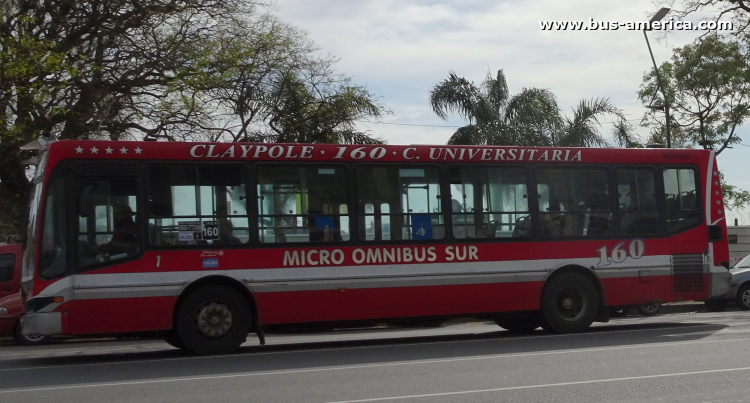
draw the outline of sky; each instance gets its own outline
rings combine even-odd
[[[367,87],[392,113],[382,118],[380,123],[360,123],[361,129],[392,144],[445,144],[453,132],[466,123],[456,116],[443,121],[432,112],[428,100],[430,90],[452,71],[479,85],[488,73],[503,69],[512,95],[530,87],[544,88],[554,92],[564,113],[569,116],[580,100],[604,97],[623,110],[630,122],[637,126],[646,110],[636,96],[643,76],[652,64],[642,31],[632,31],[622,28],[612,31],[541,31],[539,21],[618,21],[647,21],[659,7],[650,0],[637,0],[618,2],[599,0],[457,1],[399,0],[276,0],[273,13],[284,21],[304,30],[319,48],[320,54],[337,56],[336,70],[353,78],[353,83]],[[750,175],[746,175],[746,165],[750,158],[750,121],[738,130],[744,144],[721,152],[718,164],[728,183],[750,191]],[[701,31],[672,31],[666,40],[656,40],[656,33],[650,33],[651,46],[658,64],[671,58],[672,49],[693,42]],[[750,209],[728,214],[730,225],[736,217],[740,225],[750,225]],[[613,118],[607,117],[599,130],[610,140]],[[644,139],[649,130],[641,128],[637,130]]]

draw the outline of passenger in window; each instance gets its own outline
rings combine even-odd
[[[113,204],[113,235],[108,243],[100,246],[101,252],[111,255],[110,257],[123,254],[132,255],[137,251],[137,230],[135,222],[133,218],[134,214],[130,206],[123,204]]]
[[[228,244],[238,244],[242,243],[240,239],[233,235],[233,226],[230,220],[226,217],[218,217],[219,231],[219,243]]]
[[[565,214],[560,217],[560,229],[559,231],[562,236],[579,236],[583,234],[583,223],[584,219],[583,212],[579,210],[579,205],[569,198],[566,198],[561,203]]]
[[[560,231],[562,226],[563,218],[563,214],[558,212],[548,214],[540,214],[540,232],[542,236],[547,237],[557,237],[561,235]]]
[[[585,204],[587,212],[584,221],[584,227],[585,231],[584,235],[590,236],[607,235],[612,234],[611,221],[611,213],[607,212],[602,212],[609,210],[606,195],[593,193],[587,196]]]

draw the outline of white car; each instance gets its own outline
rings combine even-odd
[[[730,272],[732,276],[731,281],[732,286],[730,290],[725,296],[704,301],[709,311],[720,311],[724,309],[728,302],[736,302],[739,308],[743,310],[750,310],[750,253],[734,265]]]

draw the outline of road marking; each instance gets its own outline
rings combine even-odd
[[[328,402],[329,403],[355,403],[412,399],[446,396],[485,393],[507,391],[533,389],[554,387],[603,383],[618,382],[636,380],[652,379],[709,374],[718,373],[746,371],[750,370],[750,367],[742,367],[738,368],[734,368],[675,373],[614,378],[569,382],[542,384],[486,389],[482,389],[462,391],[427,394],[397,396],[377,398]]]
[[[25,392],[95,388],[115,386],[126,386],[137,385],[224,379],[264,376],[338,371],[416,365],[435,364],[468,361],[473,361],[504,358],[512,358],[585,353],[629,349],[640,349],[650,347],[676,346],[707,343],[715,343],[737,341],[747,342],[747,337],[737,339],[661,343],[611,347],[528,353],[504,354],[470,357],[392,362],[388,363],[355,365],[305,369],[239,373],[222,375],[200,376],[154,379],[156,380],[126,381],[103,383],[79,384],[58,386],[0,390],[0,395],[5,394]],[[729,371],[727,370],[715,370],[719,371]]]
[[[698,332],[684,333],[661,335],[661,337],[681,337],[703,335],[730,334],[750,333],[750,329],[722,329],[717,332],[709,331]]]
[[[123,364],[132,364],[211,359],[229,359],[250,356],[289,354],[366,349],[411,346],[424,346],[476,342],[484,342],[497,341],[493,339],[480,339],[478,340],[457,340],[437,342],[426,342],[422,343],[416,342],[393,344],[347,347],[338,347],[300,350],[241,353],[221,356],[199,356],[167,358],[163,359],[122,361],[68,365],[40,366],[13,368],[0,368],[0,372],[4,372],[75,367],[99,366]],[[707,327],[717,327],[713,325],[692,325],[668,327],[649,329],[619,330],[600,334],[619,334],[633,332],[656,331],[679,329],[697,329]],[[541,338],[556,338],[582,336],[590,336],[592,333],[575,333],[571,334],[549,334],[529,337],[525,336],[511,338],[515,340],[531,340]],[[117,351],[109,354],[120,354],[153,352],[158,349],[148,349],[150,350],[126,351]],[[353,341],[382,341],[393,340],[392,339],[358,339]],[[78,352],[86,349],[80,349],[57,350]],[[56,355],[48,358],[62,358]],[[96,349],[112,347],[92,347]],[[22,352],[15,355],[28,355]],[[275,346],[284,346],[288,344],[280,344]],[[454,334],[458,337],[462,334]],[[162,347],[157,350],[164,350]]]

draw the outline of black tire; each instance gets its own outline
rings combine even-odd
[[[736,302],[739,308],[743,310],[750,310],[750,284],[742,286],[738,292]]]
[[[181,347],[201,355],[224,354],[234,351],[245,341],[251,328],[252,318],[252,313],[249,305],[242,295],[230,287],[218,285],[208,285],[192,291],[180,304],[175,317],[174,329]]]
[[[25,336],[21,334],[21,327],[17,324],[14,331],[14,338],[17,340],[19,344],[27,346],[40,345],[49,343],[51,336]]]
[[[552,278],[545,287],[542,296],[542,314],[553,330],[560,333],[572,333],[584,331],[591,325],[596,318],[599,309],[598,294],[593,284],[584,276],[574,273],[567,273]]]
[[[506,318],[504,319],[496,319],[495,322],[497,325],[513,334],[530,334],[535,330],[540,327],[540,323],[535,319]]]
[[[636,308],[641,315],[646,316],[653,316],[659,313],[661,308],[661,303],[657,302],[652,302],[654,303],[637,305]]]
[[[727,305],[727,301],[719,300],[705,300],[704,303],[706,307],[709,312],[720,312],[724,311]]]
[[[182,342],[175,331],[171,330],[166,333],[163,336],[164,341],[170,345],[176,348],[181,349],[186,349],[186,347]]]

